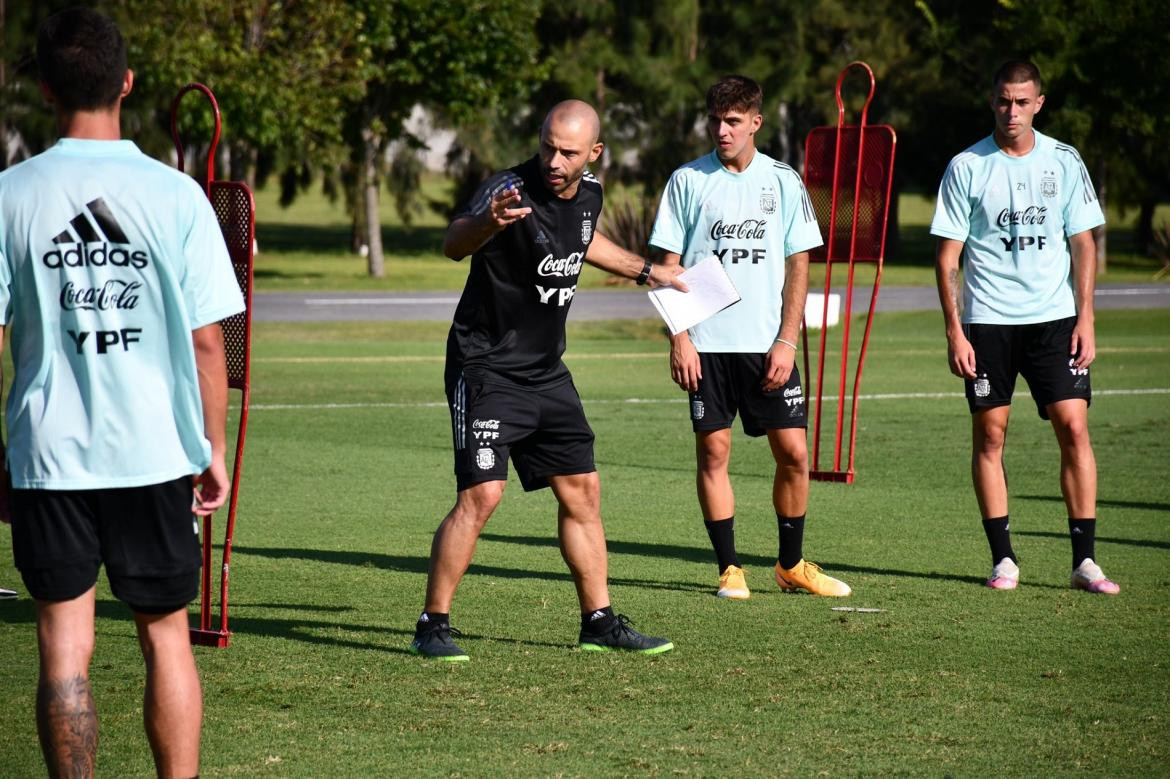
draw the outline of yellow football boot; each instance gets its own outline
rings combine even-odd
[[[782,590],[789,591],[803,589],[815,595],[834,597],[843,597],[851,594],[851,588],[843,582],[827,575],[815,564],[802,559],[792,569],[783,569],[778,562],[775,567],[775,576],[777,584]]]
[[[717,597],[735,600],[747,600],[750,596],[750,591],[746,584],[744,569],[730,564],[719,577],[719,588],[717,592]]]

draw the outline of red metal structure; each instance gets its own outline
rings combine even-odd
[[[250,362],[252,321],[253,252],[255,231],[253,194],[245,183],[215,181],[215,155],[220,135],[221,121],[219,107],[211,90],[203,84],[192,83],[182,87],[171,106],[171,131],[177,154],[178,169],[184,170],[184,150],[178,130],[178,107],[184,95],[191,91],[200,91],[210,103],[214,118],[214,130],[208,152],[205,189],[215,211],[245,303],[245,311],[222,321],[229,388],[241,391],[241,404],[219,580],[220,617],[218,627],[212,627],[212,516],[205,517],[203,529],[203,563],[200,593],[199,625],[190,629],[192,644],[220,647],[228,646],[230,635],[228,627],[228,591],[230,558],[237,510],[250,398]]]
[[[837,127],[815,127],[806,139],[805,184],[826,240],[825,245],[810,252],[810,261],[825,264],[824,301],[821,318],[815,393],[809,387],[808,310],[802,332],[806,397],[815,397],[811,479],[853,483],[859,394],[862,373],[880,285],[897,135],[889,125],[867,125],[867,113],[875,92],[875,76],[867,64],[856,60],[845,67],[838,77],[835,92],[838,115]],[[833,460],[831,468],[820,468],[825,364],[833,265],[847,263],[847,275],[842,312],[840,358]],[[857,263],[874,263],[875,269],[864,333],[857,356],[851,399],[847,467],[842,468],[847,375],[849,363],[855,267]],[[857,125],[846,125],[842,85],[851,68],[862,68],[869,79],[869,90]]]

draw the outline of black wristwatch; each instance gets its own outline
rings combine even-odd
[[[645,260],[643,269],[635,279],[635,283],[640,286],[645,285],[648,281],[652,268],[652,264],[650,260]]]

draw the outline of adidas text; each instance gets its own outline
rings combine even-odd
[[[45,253],[42,259],[45,266],[51,269],[59,269],[63,267],[102,267],[108,265],[115,267],[131,267],[140,270],[148,266],[148,254],[141,250],[130,251],[122,248],[112,247],[105,243],[91,249],[89,244],[79,243],[76,248],[63,250],[56,249]]]

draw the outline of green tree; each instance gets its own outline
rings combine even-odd
[[[538,74],[534,28],[538,0],[508,0],[460,2],[417,0],[350,0],[349,7],[364,19],[363,34],[369,49],[362,64],[365,92],[345,104],[345,125],[355,204],[355,218],[363,229],[368,249],[368,265],[371,276],[385,275],[379,215],[380,186],[386,171],[386,150],[391,141],[404,138],[403,124],[415,104],[430,108],[453,124],[470,124],[499,109],[507,95],[525,95]],[[405,138],[408,149],[422,140]]]

